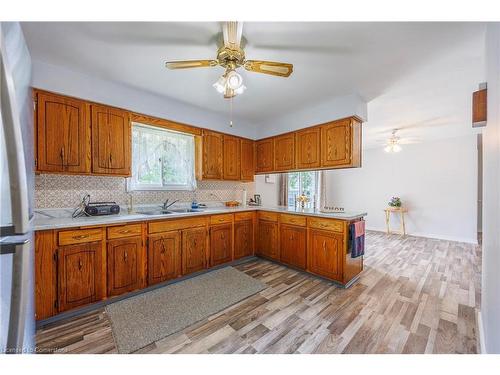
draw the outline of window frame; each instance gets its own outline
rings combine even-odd
[[[147,184],[135,183],[134,171],[133,137],[132,135],[131,153],[131,177],[127,178],[127,191],[195,191],[197,187],[196,174],[196,142],[195,135],[158,126],[137,122],[132,122],[132,134],[135,126],[145,129],[149,129],[153,132],[177,134],[192,138],[192,149],[193,153],[192,158],[192,171],[191,182],[183,184],[177,184],[173,183],[169,184]],[[163,175],[162,180],[163,182]]]

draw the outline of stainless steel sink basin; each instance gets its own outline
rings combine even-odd
[[[159,215],[170,214],[175,213],[169,210],[155,210],[153,211],[137,211],[138,214],[151,215]]]
[[[187,213],[202,212],[205,210],[199,209],[194,209],[188,208],[186,209],[181,209],[161,210],[142,211],[138,211],[137,213],[147,215],[163,215],[168,214],[183,213]]]
[[[180,213],[201,212],[205,211],[202,209],[194,209],[189,208],[185,209],[173,209],[169,211],[171,212],[176,213]]]

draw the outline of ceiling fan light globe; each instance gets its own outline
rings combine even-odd
[[[234,71],[232,71],[227,74],[226,81],[227,79],[227,84],[232,90],[236,90],[240,88],[242,86],[243,82],[241,75]]]
[[[240,87],[234,90],[235,94],[239,94],[238,95],[243,93],[246,89],[246,86],[245,85],[241,85]]]
[[[226,86],[226,78],[223,76],[221,76],[218,80],[218,81],[213,84],[213,87],[221,94],[225,92]]]

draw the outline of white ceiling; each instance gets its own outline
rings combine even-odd
[[[244,24],[243,35],[247,41],[245,49],[247,58],[288,62],[294,64],[294,72],[289,79],[241,71],[248,90],[234,101],[235,116],[266,128],[268,120],[299,110],[304,110],[328,99],[356,93],[368,102],[368,122],[364,128],[365,146],[372,147],[393,128],[410,127],[400,135],[417,137],[421,140],[460,135],[470,132],[470,94],[483,79],[484,24],[476,23],[264,23],[248,22]],[[169,71],[164,68],[164,60],[203,59],[215,58],[220,25],[216,23],[23,23],[23,29],[33,59],[69,68],[90,75],[114,81],[221,113],[228,113],[228,104],[211,86],[223,72],[222,68]]]

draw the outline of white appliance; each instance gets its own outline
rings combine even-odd
[[[31,60],[20,25],[14,22],[0,22],[0,109],[1,113],[0,148],[0,184],[1,188],[0,207],[0,304],[0,353],[29,353],[34,351],[34,334],[35,328],[34,305],[34,264],[33,233],[32,229],[34,177],[33,170],[33,100],[31,96]]]

